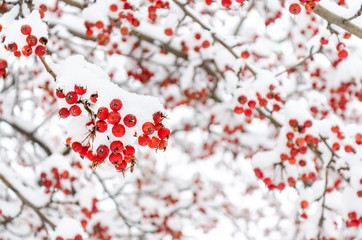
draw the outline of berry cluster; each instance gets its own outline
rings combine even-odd
[[[349,227],[359,227],[359,225],[362,225],[362,216],[357,216],[356,212],[352,211],[354,212],[349,212],[348,215],[348,220],[346,220],[346,226]]]
[[[0,59],[0,77],[2,77],[6,76],[7,61],[3,59]]]
[[[278,183],[274,184],[273,184],[271,179],[268,177],[264,177],[263,173],[260,168],[256,168],[255,167],[254,172],[257,178],[263,180],[263,181],[267,186],[270,190],[277,189],[281,191],[282,190],[285,188],[285,183],[283,182]]]
[[[84,110],[88,112],[91,117],[90,121],[86,125],[90,132],[84,141],[75,141],[70,138],[67,139],[67,146],[71,148],[82,157],[86,157],[92,162],[92,166],[95,167],[102,163],[108,158],[110,162],[114,165],[115,169],[119,171],[125,171],[129,163],[132,172],[135,162],[135,147],[122,142],[121,139],[130,129],[137,137],[136,123],[137,125],[137,117],[132,114],[121,115],[121,111],[123,104],[120,99],[114,99],[109,103],[109,107],[99,107],[95,114],[92,109],[92,104],[97,102],[98,94],[91,94],[89,100],[82,96],[87,93],[87,88],[81,86],[75,85],[74,90],[64,94],[63,89],[56,89],[56,97],[64,100],[70,107],[64,107],[59,110],[59,114],[60,118],[77,117],[81,115]],[[139,145],[144,146],[148,145],[151,148],[155,149],[165,150],[167,146],[167,139],[170,133],[169,129],[164,127],[161,122],[166,117],[160,112],[156,112],[153,116],[153,123],[147,122],[142,124],[143,135],[138,137],[138,141]],[[92,145],[97,134],[103,134],[107,134],[108,142],[97,146]],[[92,147],[97,147],[94,153]]]
[[[109,233],[109,227],[107,226],[102,225],[102,223],[101,222],[97,222],[97,223],[93,225],[91,235],[94,239],[105,240],[111,240],[112,238],[112,237]]]
[[[165,1],[158,0],[156,1],[150,1],[151,3],[155,3],[154,4],[149,6],[148,9],[148,17],[153,23],[156,20],[157,16],[157,10],[160,9],[168,9],[169,7],[169,2]],[[167,33],[166,35],[168,35]]]
[[[86,209],[88,208],[83,207],[81,210],[81,211],[84,215],[84,216],[89,219],[93,216],[92,215],[98,212],[98,209],[96,205],[97,205],[98,201],[96,198],[93,198],[92,201],[92,206],[90,210]],[[87,220],[82,220],[81,223],[84,228],[87,224]]]
[[[138,141],[139,145],[143,146],[147,146],[153,149],[155,148],[161,150],[165,150],[168,144],[166,140],[164,139],[168,139],[168,138],[170,134],[170,130],[167,128],[163,126],[162,121],[165,117],[161,112],[158,112],[153,115],[153,123],[151,122],[147,122],[143,124],[142,129],[142,130],[144,134],[138,137]]]
[[[280,105],[279,105],[282,101],[280,94],[275,92],[274,89],[275,89],[274,85],[270,85],[269,87],[269,91],[267,92],[266,96],[262,96],[259,92],[256,92],[256,99],[249,99],[244,95],[240,95],[238,98],[238,102],[243,106],[236,106],[233,111],[237,114],[243,114],[248,117],[252,116],[253,112],[253,111],[257,106],[257,104],[261,107],[265,108],[270,101],[272,104],[272,111],[278,112],[280,108]]]
[[[75,181],[75,177],[71,177],[69,176],[69,172],[66,170],[59,172],[58,168],[52,168],[51,171],[51,176],[47,175],[47,173],[43,172],[41,173],[40,178],[39,184],[45,187],[45,193],[48,193],[47,194],[51,192],[52,188],[61,190],[63,193],[67,195],[71,193],[69,181],[71,182]]]
[[[70,239],[68,238],[64,240],[81,240],[83,239],[81,235],[79,234],[78,234],[73,238],[75,239]],[[62,237],[58,236],[54,239],[57,240],[63,240],[65,239]]]
[[[33,53],[33,49],[35,49],[35,54],[38,56],[43,56],[46,54],[46,50],[45,46],[48,40],[44,37],[40,37],[39,40],[36,36],[32,35],[31,36],[32,30],[31,26],[27,25],[22,25],[20,29],[21,33],[26,36],[26,39],[27,45],[21,47],[21,52],[20,49],[15,42],[9,43],[9,44],[5,46],[5,49],[9,51],[14,53],[14,56],[19,57],[20,57],[22,53],[23,55],[27,57],[31,55]]]
[[[205,49],[211,46],[210,41],[206,39],[202,39],[202,37],[200,33],[195,33],[194,37],[197,41],[195,42],[197,43],[193,48],[194,52],[199,53],[201,49]],[[190,49],[189,46],[188,47],[186,43],[183,39],[183,41],[181,41],[181,45],[182,51],[183,53],[188,54]]]
[[[143,66],[141,66],[139,70],[138,68],[137,71],[134,72],[130,70],[127,74],[129,75],[127,76],[131,76],[135,79],[138,80],[142,83],[144,84],[150,81],[150,80],[154,75],[154,73],[150,71],[147,67]],[[139,71],[140,70],[140,73]]]
[[[304,4],[305,9],[307,13],[311,13],[312,12],[316,9],[317,5],[316,2],[318,2],[321,0],[299,0],[301,4]],[[301,8],[300,4],[296,3],[294,3],[290,5],[289,10],[290,13],[296,15],[300,13],[301,12]]]

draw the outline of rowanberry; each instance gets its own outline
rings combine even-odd
[[[123,121],[125,125],[126,126],[130,128],[135,126],[137,122],[137,120],[135,116],[131,114],[129,114],[125,116],[123,120]]]
[[[117,99],[113,99],[110,104],[110,108],[115,111],[117,111],[121,109],[123,105],[121,100]]]

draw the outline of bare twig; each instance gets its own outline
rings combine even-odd
[[[331,24],[334,24],[340,27],[354,35],[360,38],[362,38],[362,28],[350,22],[350,20],[341,17],[331,12],[322,6],[318,5],[314,12],[315,13],[326,20]],[[362,11],[361,8],[360,11]],[[352,19],[354,18],[353,16]]]
[[[56,75],[46,62],[43,56],[39,56],[40,59],[46,69],[49,74],[51,74],[54,79],[55,82],[56,80],[57,75],[56,77]]]
[[[55,229],[56,225],[40,211],[38,207],[37,207],[32,203],[24,196],[1,174],[0,175],[0,180],[10,189],[16,194],[23,203],[32,209],[33,209],[43,222],[48,224],[53,230]]]

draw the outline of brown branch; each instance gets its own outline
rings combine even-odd
[[[14,192],[23,203],[35,211],[37,215],[41,218],[42,221],[46,223],[54,230],[56,226],[53,222],[46,217],[39,209],[38,207],[37,207],[32,203],[17,190],[1,173],[0,175],[0,180],[10,189]]]
[[[352,23],[350,23],[350,20],[339,16],[331,12],[322,6],[318,5],[314,12],[315,13],[326,20],[331,24],[334,24],[338,26],[356,36],[362,39],[362,28]]]
[[[349,22],[354,19],[360,16],[361,16],[362,12],[362,4],[360,8],[356,13],[357,14],[355,14],[349,18],[345,20],[345,22],[348,21]]]
[[[270,115],[265,114],[261,109],[257,107],[258,108],[254,108],[258,111],[258,113],[261,115],[269,119],[274,126],[278,128],[281,128],[282,126],[282,124],[280,123]]]
[[[39,56],[40,59],[46,69],[49,74],[51,74],[54,79],[55,82],[56,80],[57,75],[56,77],[56,75],[46,62],[43,56]]]
[[[29,132],[20,126],[14,123],[2,118],[0,118],[0,121],[2,121],[8,124],[9,125],[14,129],[28,138],[33,142],[39,145],[47,154],[49,157],[52,153],[52,152],[48,146],[43,142],[39,139],[35,137],[33,133]]]
[[[204,29],[210,32],[211,32],[210,28],[209,28],[203,23],[186,8],[185,5],[184,5],[177,0],[173,0],[174,3],[179,6],[184,13],[186,15],[190,17],[193,21],[197,23]],[[236,59],[240,57],[234,52],[230,46],[229,46],[220,38],[214,33],[211,33],[211,35],[215,41],[222,45],[225,49],[231,53]],[[249,65],[245,62],[245,67],[255,76],[257,75],[256,71]]]

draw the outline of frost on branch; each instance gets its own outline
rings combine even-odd
[[[122,89],[110,81],[108,75],[100,68],[88,62],[81,55],[76,55],[68,58],[56,67],[57,80],[56,93],[60,107],[59,114],[60,118],[67,118],[68,123],[67,128],[68,132],[67,145],[77,152],[83,157],[87,157],[91,162],[94,167],[104,162],[107,157],[117,170],[124,171],[130,162],[132,172],[134,164],[135,156],[135,143],[143,146],[147,146],[153,149],[165,150],[167,146],[167,139],[170,133],[169,129],[163,126],[162,122],[165,117],[163,107],[157,98],[130,93]]]

